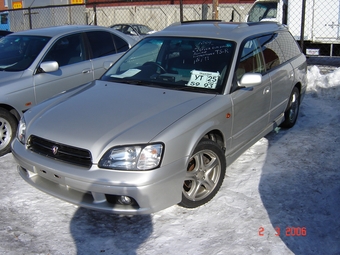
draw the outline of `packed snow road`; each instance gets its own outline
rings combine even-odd
[[[200,208],[190,210],[175,206],[151,215],[130,217],[106,214],[77,207],[36,190],[21,179],[16,171],[16,165],[11,154],[0,157],[0,192],[0,254],[152,254],[340,254],[340,222],[339,218],[340,202],[340,68],[328,74],[321,74],[318,66],[310,66],[308,92],[302,104],[296,126],[289,130],[278,130],[261,139],[227,169],[227,173],[222,188],[213,200]]]

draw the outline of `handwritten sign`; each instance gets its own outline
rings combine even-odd
[[[193,51],[193,53],[194,63],[198,63],[202,62],[209,61],[212,56],[220,55],[225,54],[229,54],[229,49],[231,46],[231,44],[217,45],[211,42],[212,41],[208,41],[206,42],[202,42],[198,45],[197,45]]]
[[[210,72],[202,71],[192,70],[190,79],[187,85],[187,86],[203,88],[211,89],[215,89],[219,78],[220,77],[220,73],[218,72]]]

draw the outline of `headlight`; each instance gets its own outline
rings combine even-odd
[[[22,117],[19,123],[17,133],[17,137],[19,141],[23,144],[25,143],[26,130],[26,126],[25,119]]]
[[[99,167],[104,168],[114,169],[121,170],[148,170],[153,169],[159,167],[161,161],[163,149],[163,144],[152,144],[150,145],[145,145],[127,146],[115,147],[107,151],[104,155],[99,162]]]

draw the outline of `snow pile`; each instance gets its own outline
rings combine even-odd
[[[340,68],[335,69],[333,72],[323,75],[320,72],[320,71],[319,67],[314,65],[309,68],[308,71],[307,75],[308,81],[307,91],[312,93],[314,97],[320,97],[320,96],[328,98],[330,97],[338,99],[340,99]]]

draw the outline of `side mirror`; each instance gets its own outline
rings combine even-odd
[[[47,73],[49,72],[53,72],[58,70],[59,68],[59,64],[55,61],[45,61],[47,62],[42,62],[40,65],[40,69],[41,67],[42,71]]]
[[[247,73],[243,75],[239,83],[239,86],[249,88],[249,87],[253,87],[261,84],[262,82],[262,75],[258,73]]]
[[[110,61],[105,61],[104,64],[104,69],[107,70],[112,66],[114,62]]]

